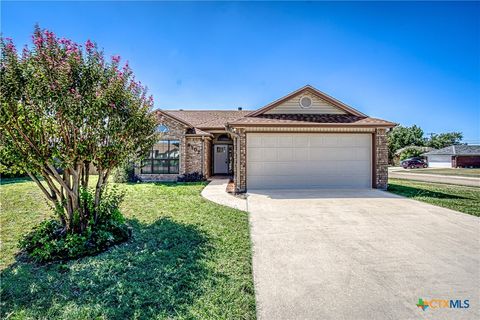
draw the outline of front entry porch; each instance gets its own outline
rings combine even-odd
[[[234,152],[234,148],[233,141],[229,135],[225,133],[219,134],[214,134],[214,138],[212,142],[211,169],[212,175],[217,176],[224,176],[231,177],[234,172],[233,166]]]

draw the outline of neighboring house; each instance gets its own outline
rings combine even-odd
[[[150,156],[136,172],[142,180],[175,180],[181,174],[199,172],[206,176],[219,175],[233,175],[236,192],[244,192],[248,189],[265,188],[304,188],[313,187],[336,188],[373,188],[386,189],[388,176],[387,166],[388,156],[386,132],[396,125],[391,122],[370,117],[310,86],[306,86],[255,111],[211,111],[161,110],[157,111],[160,132],[164,133],[161,141],[153,147]]]
[[[440,149],[431,151],[423,154],[423,156],[427,156],[429,167],[449,168],[466,167],[480,167],[480,145],[453,145]]]

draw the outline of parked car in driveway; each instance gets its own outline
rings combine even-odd
[[[410,169],[419,168],[427,168],[428,166],[427,162],[424,160],[420,158],[414,157],[416,158],[412,158],[406,159],[401,162],[401,166],[405,169],[410,168]]]

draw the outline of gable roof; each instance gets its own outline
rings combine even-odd
[[[453,145],[441,149],[433,150],[429,152],[422,154],[425,155],[476,155],[480,156],[480,145]]]
[[[259,109],[252,112],[247,115],[248,117],[252,117],[264,114],[266,112],[276,107],[290,99],[295,97],[301,94],[308,93],[315,95],[324,100],[330,103],[334,106],[344,111],[349,114],[362,117],[366,117],[366,115],[355,109],[330,96],[323,92],[309,85],[307,85],[281,98],[274,101]]]
[[[298,126],[325,126],[327,127],[338,126],[378,127],[389,128],[395,127],[397,124],[385,120],[369,117],[355,109],[345,104],[309,85],[307,85],[255,111],[233,110],[157,110],[157,112],[180,122],[189,128],[205,130],[223,129],[227,126]],[[278,106],[288,100],[305,93],[311,94],[323,100],[342,111],[340,114],[324,113],[287,113],[282,111],[276,112],[267,112]]]

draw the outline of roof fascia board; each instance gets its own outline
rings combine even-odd
[[[396,124],[352,124],[330,123],[322,123],[288,124],[258,124],[253,123],[247,124],[237,124],[231,123],[227,126],[236,128],[257,127],[307,127],[305,128],[314,127],[350,127],[354,128],[357,127],[364,128],[362,127],[384,128],[392,128],[396,126]]]

